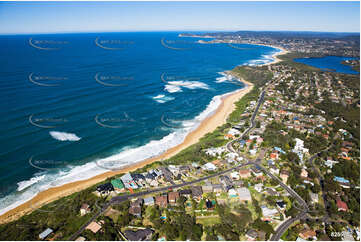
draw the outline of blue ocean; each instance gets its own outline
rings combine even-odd
[[[236,45],[199,43],[197,38],[178,37],[179,33],[173,32],[138,32],[136,33],[104,33],[0,36],[1,49],[0,54],[1,115],[0,124],[1,139],[0,156],[0,214],[32,198],[40,191],[74,181],[86,179],[98,174],[123,167],[160,154],[166,150],[181,143],[189,132],[195,129],[203,119],[212,114],[220,104],[222,96],[245,86],[223,72],[239,65],[256,65],[272,62],[272,55],[280,50],[264,46],[240,44]]]

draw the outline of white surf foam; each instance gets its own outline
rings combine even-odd
[[[262,65],[273,62],[274,60],[273,55],[277,54],[278,53],[283,51],[281,49],[277,49],[277,50],[273,52],[270,54],[266,55],[262,55],[261,58],[262,59],[256,59],[248,61],[245,65],[254,66]]]
[[[208,85],[205,83],[198,81],[194,81],[181,80],[177,81],[169,81],[167,85],[166,83],[164,90],[170,92],[170,93],[177,92],[182,92],[182,88],[193,89],[210,89]]]
[[[219,72],[217,73],[223,76],[216,78],[216,81],[214,82],[218,83],[222,83],[226,82],[231,81],[235,78],[234,77],[230,75],[225,73],[226,72]]]
[[[179,86],[166,84],[164,90],[170,93],[181,92],[182,92],[182,90]]]
[[[75,166],[69,166],[58,171],[46,171],[43,178],[36,177],[18,183],[18,191],[0,199],[0,215],[30,200],[40,192],[50,188],[60,186],[71,182],[88,179],[95,176],[103,173],[113,168],[120,168],[127,165],[133,164],[148,158],[154,157],[183,142],[188,133],[197,128],[204,119],[215,112],[221,103],[222,95],[214,97],[204,110],[192,120],[187,120],[183,121],[182,128],[173,130],[175,131],[159,140],[153,140],[142,146],[138,147],[126,147],[119,151],[120,152],[111,156],[81,165]]]
[[[55,131],[50,131],[49,134],[55,139],[61,141],[79,141],[81,138],[76,135],[77,134],[63,132]]]
[[[152,99],[159,103],[164,103],[169,101],[174,100],[174,97],[169,97],[165,95],[161,94],[158,95],[153,97],[152,98]]]
[[[27,181],[22,181],[16,184],[18,185],[17,191],[21,191],[40,181],[44,179],[45,177],[45,175],[40,175],[42,176],[38,176],[34,177]]]

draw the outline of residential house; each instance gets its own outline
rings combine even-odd
[[[241,188],[237,188],[236,190],[238,194],[239,198],[241,202],[248,201],[252,201],[252,198],[250,192],[247,188],[243,187]]]
[[[236,190],[232,188],[233,189],[229,189],[228,191],[228,195],[231,197],[237,197],[238,195],[237,191]]]
[[[189,189],[184,189],[179,191],[180,196],[190,197],[192,193],[193,192]]]
[[[222,192],[223,190],[223,188],[221,184],[214,184],[212,185],[213,189],[213,192],[218,194]]]
[[[271,165],[270,168],[270,172],[274,174],[279,174],[279,167],[278,169],[275,165]]]
[[[273,151],[270,155],[270,159],[274,160],[278,160],[279,156],[278,158],[278,153],[274,152]]]
[[[144,205],[149,206],[155,205],[154,204],[154,198],[152,197],[145,197],[144,200]]]
[[[132,189],[130,190],[138,189],[138,186],[129,173],[127,173],[120,178],[123,184],[126,189]]]
[[[345,188],[350,188],[350,181],[342,177],[339,177],[335,176],[334,179],[334,181],[338,182],[340,186],[344,187]]]
[[[234,187],[243,187],[244,186],[244,182],[241,180],[235,180],[234,182],[233,180]]]
[[[246,179],[252,176],[251,175],[250,169],[241,169],[240,171],[239,169],[239,174],[242,179]]]
[[[263,175],[263,174],[262,170],[255,166],[254,165],[251,169],[252,173],[257,177],[259,177]]]
[[[129,208],[129,214],[133,215],[137,217],[141,217],[141,207],[132,206],[130,207]]]
[[[280,174],[281,180],[282,178],[283,183],[287,183],[287,182],[289,175],[289,171],[285,170],[282,170]]]
[[[255,148],[250,150],[249,149],[249,153],[253,156],[256,155],[257,151],[257,149]]]
[[[246,236],[249,241],[253,241],[257,240],[258,234],[259,233],[255,230],[251,229],[252,230],[248,230],[246,234]]]
[[[286,205],[287,205],[284,201],[280,200],[279,199],[276,203],[277,207],[281,210],[282,210],[286,209]]]
[[[224,185],[223,186],[227,191],[233,187],[233,183],[231,179],[230,178],[230,177],[222,175],[222,176],[219,177],[220,182]]]
[[[305,229],[300,232],[299,235],[302,239],[307,240],[311,239],[313,240],[317,240],[316,236],[316,232],[315,231],[308,228],[309,229]]]
[[[307,173],[306,169],[303,168],[301,171],[300,176],[306,178],[308,177],[308,171]]]
[[[89,213],[90,212],[90,208],[88,204],[84,203],[83,203],[80,209],[80,215],[83,216]]]
[[[274,188],[268,187],[266,190],[267,193],[271,196],[278,196],[278,193]]]
[[[138,217],[141,217],[141,207],[143,203],[143,199],[142,198],[138,198],[138,199],[130,203],[129,214],[131,214]]]
[[[222,167],[222,162],[221,164],[220,160],[215,160],[211,162],[213,163],[211,164],[213,164],[219,168]]]
[[[230,173],[230,177],[234,180],[239,180],[240,178],[239,173],[235,171],[235,172]]]
[[[164,178],[167,182],[173,182],[173,174],[168,168],[164,167],[160,167],[159,170],[161,171]]]
[[[338,209],[338,211],[342,211],[347,212],[348,208],[347,204],[338,198],[336,201]]]
[[[263,188],[263,184],[262,183],[258,183],[254,185],[255,190],[258,192],[262,192]]]
[[[200,199],[201,198],[203,193],[202,191],[202,187],[200,186],[194,186],[190,187],[190,188],[192,192],[192,197],[198,199]]]
[[[203,169],[209,171],[215,171],[217,168],[213,163],[209,162],[210,163],[206,163],[206,164],[202,166]]]
[[[273,218],[273,216],[275,216],[278,212],[278,210],[274,208],[271,209],[266,206],[267,205],[262,205],[261,208],[263,216],[263,220],[269,220]]]
[[[126,230],[124,233],[124,234],[128,241],[150,241],[152,237],[153,231],[152,229],[146,228],[147,229],[137,230],[138,231]]]
[[[99,223],[94,221],[90,223],[86,228],[87,229],[93,232],[93,233],[97,233],[102,227],[101,223]]]
[[[86,238],[82,236],[80,236],[74,241],[86,241]]]
[[[124,185],[120,179],[116,178],[117,179],[112,179],[111,182],[112,186],[113,184],[114,189],[117,193],[122,192],[126,191],[125,190],[125,189]]]
[[[39,239],[42,240],[49,236],[52,232],[53,234],[53,229],[49,228],[47,228],[47,229],[43,231],[43,232],[39,234]]]
[[[167,195],[160,195],[162,196],[157,196],[156,199],[156,203],[159,207],[166,208],[168,204],[168,199]]]
[[[114,191],[114,188],[112,184],[110,183],[104,183],[106,184],[102,184],[97,187],[96,190],[97,191],[99,195],[107,195],[111,192]]]
[[[169,192],[168,195],[168,199],[169,203],[173,205],[176,204],[176,203],[179,198],[179,192],[175,191],[173,192]]]
[[[213,192],[213,186],[211,185],[206,185],[202,186],[202,189],[203,193],[209,193]]]
[[[333,166],[333,165],[339,163],[339,162],[334,160],[330,157],[328,157],[326,161],[325,160],[324,165],[330,168],[331,170]]]
[[[311,192],[310,191],[310,196],[312,203],[318,203],[318,194]]]

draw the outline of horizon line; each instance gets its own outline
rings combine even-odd
[[[351,32],[333,31],[329,31],[307,30],[119,30],[109,31],[95,30],[93,31],[71,31],[49,32],[30,32],[8,33],[0,33],[0,35],[33,35],[56,34],[81,34],[104,33],[132,33],[159,32],[205,32],[210,33],[225,32],[229,33],[244,32],[293,32],[316,33],[326,33],[349,34],[356,34],[360,35],[360,32]]]

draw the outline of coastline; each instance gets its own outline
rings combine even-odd
[[[271,62],[261,65],[259,66],[266,66],[278,63],[282,61],[282,60],[278,58],[278,56],[287,54],[288,52],[289,54],[289,51],[281,47],[278,47],[270,45],[260,44],[255,44],[258,45],[265,46],[277,49],[280,49],[281,51],[276,53],[272,55],[272,58],[275,59]]]
[[[229,114],[233,112],[235,108],[235,103],[246,94],[252,90],[253,84],[244,80],[239,80],[247,84],[244,88],[228,94],[222,97],[222,102],[214,113],[203,120],[197,128],[188,134],[182,143],[171,148],[159,155],[136,163],[117,171],[109,171],[85,180],[77,181],[69,183],[40,192],[28,201],[0,215],[0,223],[6,223],[17,219],[24,215],[29,213],[38,208],[46,204],[68,195],[78,192],[105,180],[108,178],[118,174],[133,171],[146,165],[151,163],[172,157],[184,149],[198,142],[200,138],[206,134],[215,130],[219,126],[224,125]],[[279,51],[276,56],[281,54]]]

